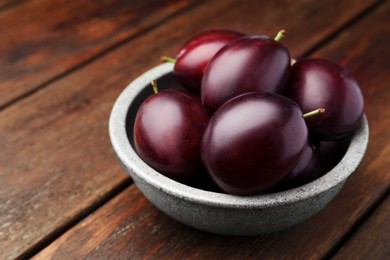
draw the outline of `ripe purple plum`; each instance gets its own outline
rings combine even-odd
[[[169,89],[158,92],[147,98],[140,107],[137,113],[134,125],[134,141],[136,150],[139,156],[150,166],[159,172],[170,178],[183,183],[190,183],[199,178],[204,169],[200,155],[200,145],[202,136],[210,117],[210,113],[202,106],[199,97],[193,95],[184,91],[175,89]]]
[[[313,181],[321,176],[323,174],[320,170],[320,158],[318,148],[313,144],[309,141],[305,150],[303,154],[299,160],[297,164],[289,174],[279,183],[276,186],[273,190],[285,190],[297,187]]]
[[[203,105],[207,107],[210,111],[215,111],[223,104],[233,97],[246,93],[256,91],[265,91],[277,93],[283,93],[288,78],[290,67],[290,55],[286,47],[278,41],[281,37],[277,36],[276,40],[262,35],[248,35],[240,38],[226,45],[212,58],[204,73],[201,89],[201,98]]]
[[[245,35],[242,33],[231,30],[208,30],[210,31],[205,31],[194,36],[181,46],[177,54],[173,73],[179,82],[191,92],[198,95],[200,94],[200,88],[203,75],[205,69],[212,57],[223,47],[227,44]]]
[[[359,123],[364,111],[364,102],[361,90],[356,80],[348,70],[337,64],[323,59],[315,58],[306,58],[296,61],[292,67],[286,95],[298,103],[304,113],[319,107],[325,108],[326,112],[315,117],[308,118],[306,121],[311,132],[315,136],[320,140],[332,141],[343,137],[355,129]]]
[[[287,176],[295,166],[306,148],[308,137],[308,130],[299,106],[293,101],[280,95],[266,92],[253,92],[244,94],[232,99],[219,108],[210,120],[202,138],[201,153],[204,164],[214,182],[223,190],[228,193],[240,195],[250,195],[263,192]]]

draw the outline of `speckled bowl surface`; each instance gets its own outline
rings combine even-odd
[[[154,79],[158,80],[160,89],[169,88],[181,88],[172,75],[173,64],[164,63],[148,71],[129,84],[117,99],[112,110],[109,123],[109,131],[112,145],[119,161],[141,191],[156,207],[178,221],[198,229],[214,233],[232,235],[253,235],[281,230],[301,222],[318,212],[330,202],[342,187],[346,180],[356,169],[363,157],[367,146],[369,133],[367,120],[365,115],[360,126],[355,132],[346,154],[336,167],[320,178],[303,186],[282,192],[252,196],[238,196],[202,190],[179,183],[164,176],[147,165],[136,153],[133,146],[133,125],[136,113],[140,105],[153,92],[149,82]]]

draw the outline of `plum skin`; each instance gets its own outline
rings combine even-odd
[[[293,101],[277,94],[262,92],[253,92],[238,96],[225,103],[211,118],[202,138],[201,153],[204,164],[214,182],[227,193],[239,195],[251,195],[263,192],[283,179],[295,166],[303,153],[308,141],[308,131],[299,106]]]
[[[315,58],[305,58],[299,60],[292,66],[286,94],[290,98],[297,102],[301,109],[305,113],[318,108],[325,108],[325,113],[314,117],[308,118],[306,121],[311,132],[318,140],[331,141],[339,139],[347,135],[357,127],[364,113],[364,101],[362,93],[357,81],[349,71],[337,64],[323,59]]]
[[[147,98],[140,107],[137,113],[134,125],[134,141],[136,150],[141,159],[145,161],[148,165],[164,175],[174,180],[184,183],[190,183],[200,178],[199,174],[203,173],[204,171],[200,155],[200,144],[202,136],[211,115],[201,104],[199,98],[191,94],[181,90],[173,89],[168,89],[157,93]]]
[[[305,149],[303,154],[296,165],[288,175],[280,182],[276,186],[271,188],[271,192],[286,190],[301,186],[317,179],[323,175],[320,169],[320,163],[319,148],[313,144],[309,141]]]
[[[224,46],[240,37],[245,35],[242,33],[230,30],[209,30],[198,34],[191,38],[180,47],[176,56],[176,61],[173,73],[177,80],[188,90],[192,93],[199,95],[202,78],[206,67],[214,55]]]
[[[202,104],[207,107],[210,111],[215,111],[223,104],[233,97],[246,93],[256,91],[266,91],[276,93],[283,93],[287,82],[290,68],[290,55],[286,47],[279,42],[266,36],[260,35],[248,35],[240,38],[224,46],[211,60],[206,69],[202,80],[201,91],[201,96]]]

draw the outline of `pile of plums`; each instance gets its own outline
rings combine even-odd
[[[211,30],[199,34],[188,40],[179,50],[175,59],[164,58],[168,61],[175,62],[173,74],[186,90],[172,88],[158,92],[157,83],[153,82],[155,93],[146,99],[138,110],[134,125],[134,140],[136,151],[143,160],[154,169],[170,178],[185,184],[202,187],[209,187],[198,183],[214,183],[218,191],[239,195],[250,195],[287,189],[299,186],[316,179],[336,165],[349,145],[348,138],[359,123],[363,115],[364,101],[359,85],[351,73],[341,66],[325,59],[313,58],[291,59],[288,49],[280,41],[284,35],[284,30],[280,31],[274,39],[263,35],[247,35],[229,30]]]

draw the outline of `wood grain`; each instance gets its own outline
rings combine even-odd
[[[113,155],[108,138],[107,125],[109,114],[114,101],[126,84],[142,72],[159,63],[158,58],[164,54],[172,55],[183,41],[196,32],[211,28],[230,28],[247,32],[260,32],[272,35],[282,27],[286,28],[290,33],[285,42],[290,48],[294,56],[298,56],[361,12],[373,2],[363,2],[357,0],[324,2],[316,1],[290,3],[286,1],[283,9],[273,1],[240,1],[218,1],[201,5],[147,33],[104,55],[66,77],[60,79],[46,88],[2,111],[0,125],[0,211],[0,258],[13,258],[22,254],[51,237],[55,231],[63,227],[90,208],[116,187],[128,179],[121,170]],[[307,30],[302,30],[302,21],[308,23]],[[327,19],[334,14],[334,19]]]
[[[0,12],[6,9],[14,6],[18,4],[24,0],[2,0],[0,3]]]
[[[161,0],[129,1],[124,0],[102,1],[80,0],[76,1],[58,0],[54,1],[40,0],[31,0],[20,4],[15,8],[11,8],[0,13],[0,108],[12,101],[57,77],[66,73],[81,63],[85,62],[114,45],[150,27],[154,26],[179,9],[195,1],[185,0],[176,1],[172,0]]]
[[[341,249],[335,256],[333,259],[360,259],[364,260],[375,259],[387,259],[390,255],[390,227],[389,223],[390,215],[390,198],[387,198],[366,222],[361,226],[353,236]]]
[[[306,222],[283,232],[251,237],[230,237],[214,235],[192,229],[169,218],[155,208],[141,196],[137,188],[133,185],[66,233],[37,255],[37,260],[52,257],[56,259],[78,257],[93,259],[100,257],[114,257],[118,259],[133,258],[142,258],[159,259],[169,257],[175,259],[234,259],[239,258],[268,259],[316,259],[328,256],[335,246],[343,241],[345,235],[370,209],[373,204],[390,189],[390,176],[388,172],[390,165],[390,133],[384,131],[390,123],[390,92],[388,85],[390,78],[388,71],[390,67],[388,44],[390,40],[390,28],[383,28],[382,24],[389,24],[390,3],[387,3],[343,33],[323,49],[316,53],[315,56],[328,58],[340,62],[352,71],[360,81],[366,100],[366,111],[370,125],[370,144],[366,155],[362,163],[337,196],[323,211]],[[87,245],[77,243],[73,241],[86,241]],[[380,216],[385,213],[378,212]]]

